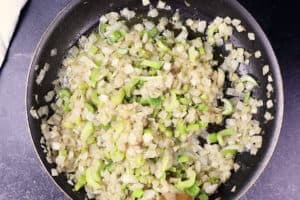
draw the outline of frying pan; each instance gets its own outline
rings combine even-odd
[[[252,156],[248,153],[242,153],[237,156],[236,161],[241,167],[239,171],[233,174],[229,180],[218,189],[218,193],[211,197],[212,200],[219,196],[223,199],[239,199],[254,183],[263,171],[271,157],[276,145],[280,132],[283,115],[283,91],[281,74],[278,63],[271,46],[265,34],[252,16],[235,0],[187,0],[191,4],[188,8],[183,0],[171,0],[166,2],[171,6],[173,11],[178,8],[181,14],[185,18],[198,18],[207,20],[211,20],[216,16],[237,18],[241,20],[247,31],[255,33],[256,37],[256,41],[249,41],[246,33],[235,33],[231,40],[236,46],[240,46],[251,52],[259,50],[263,53],[261,59],[250,59],[250,67],[246,68],[242,66],[239,67],[241,73],[250,73],[258,80],[260,87],[254,90],[253,96],[267,101],[266,93],[267,77],[262,75],[262,67],[265,63],[270,65],[270,74],[274,80],[272,84],[274,89],[271,98],[274,103],[274,107],[268,111],[274,116],[274,120],[264,124],[264,114],[266,110],[265,106],[259,109],[255,118],[261,122],[263,138],[263,144],[256,156]],[[27,80],[26,105],[27,116],[29,128],[35,149],[40,159],[48,174],[55,165],[49,164],[46,160],[46,155],[41,147],[40,140],[42,136],[40,128],[40,120],[33,119],[29,113],[31,107],[36,108],[46,104],[42,98],[40,98],[38,104],[35,99],[35,95],[42,97],[49,91],[53,89],[51,82],[57,78],[57,74],[63,59],[69,48],[75,44],[81,35],[89,32],[98,22],[99,16],[110,11],[120,10],[125,7],[136,10],[137,13],[146,14],[148,8],[142,6],[141,0],[74,0],[62,10],[46,30],[36,48],[29,71]],[[57,186],[69,197],[73,199],[84,199],[85,195],[85,191],[74,192],[68,183],[64,174],[52,178]],[[41,85],[37,85],[35,81],[40,69],[36,70],[34,69],[36,65],[43,66],[46,62],[50,64],[50,69],[47,73]],[[50,50],[56,48],[58,53],[56,56],[50,57]],[[230,191],[234,185],[236,188],[235,192]],[[170,13],[166,12],[162,15],[170,15]],[[156,1],[152,0],[153,5],[156,5]]]

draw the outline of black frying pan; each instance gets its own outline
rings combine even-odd
[[[254,91],[254,96],[261,99],[266,100],[266,86],[267,82],[266,77],[262,75],[262,66],[269,63],[274,82],[273,81],[274,92],[271,98],[275,103],[274,107],[270,112],[275,116],[274,120],[266,124],[262,123],[263,137],[263,146],[255,157],[247,153],[239,154],[236,159],[241,166],[240,170],[236,173],[224,184],[219,188],[218,193],[210,198],[221,197],[224,199],[238,199],[252,186],[264,169],[269,161],[274,150],[279,136],[283,115],[283,93],[282,80],[279,67],[276,58],[269,42],[262,30],[255,20],[239,3],[234,0],[187,0],[192,5],[188,8],[182,0],[170,0],[166,2],[172,7],[173,11],[179,7],[182,16],[210,20],[217,16],[223,17],[228,16],[241,19],[247,30],[256,34],[256,41],[248,41],[247,34],[234,34],[233,41],[237,46],[243,47],[251,52],[259,49],[262,53],[262,57],[259,60],[255,59],[250,60],[251,67],[241,69],[254,75],[260,84],[260,87]],[[142,7],[141,0],[83,0],[85,1],[75,0],[62,10],[44,33],[35,51],[29,72],[27,83],[26,106],[29,128],[36,151],[40,158],[48,173],[55,166],[46,162],[46,156],[41,147],[40,140],[42,136],[40,128],[40,121],[34,119],[30,116],[29,111],[32,106],[36,108],[45,104],[43,98],[39,98],[39,104],[35,100],[34,95],[44,96],[48,91],[53,89],[51,82],[56,79],[57,73],[64,57],[71,46],[75,44],[81,35],[89,32],[94,25],[98,23],[99,16],[110,11],[118,10],[125,7],[136,10],[139,14],[145,14],[149,8]],[[68,184],[64,175],[60,175],[53,178],[58,187],[68,196],[74,199],[84,199],[85,195],[84,191],[76,192],[72,192],[72,187]],[[35,65],[43,66],[45,62],[49,63],[51,67],[40,87],[34,82],[39,71],[34,70]],[[266,108],[265,106],[260,109],[255,117],[262,122]],[[50,57],[50,50],[57,47],[58,52],[58,56]],[[237,188],[233,194],[230,190],[235,184]],[[155,6],[157,1],[152,0]],[[166,12],[163,15],[171,14]]]

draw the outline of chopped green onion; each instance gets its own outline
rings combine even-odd
[[[61,149],[60,151],[59,149],[59,154],[57,155],[64,157],[66,157],[68,153],[66,149]]]
[[[194,47],[190,47],[188,51],[189,59],[190,61],[195,62],[198,55],[198,53]]]
[[[93,123],[91,122],[86,122],[86,123],[81,133],[80,139],[85,142],[93,133],[95,128],[94,127]]]
[[[244,103],[247,104],[248,104],[251,96],[251,92],[249,90],[244,96]]]
[[[119,31],[121,35],[122,36],[124,37],[127,33],[124,29],[122,29]]]
[[[221,101],[222,101],[224,105],[224,109],[222,113],[224,115],[230,115],[234,112],[234,108],[232,102],[231,104],[230,100],[226,99],[221,99]]]
[[[186,131],[198,131],[200,128],[200,124],[199,123],[195,123],[193,124],[189,124],[186,129],[188,130]]]
[[[80,90],[81,90],[85,93],[89,86],[88,85],[86,82],[82,82],[79,86]]]
[[[153,130],[148,128],[146,130],[145,128],[143,134],[149,134],[153,135]]]
[[[144,60],[140,63],[142,66],[151,67],[149,68],[159,69],[163,66],[163,62],[159,61],[145,60]]]
[[[91,94],[91,101],[94,105],[98,106],[102,106],[103,104],[99,99],[98,94],[96,90],[93,90]]]
[[[196,178],[196,173],[193,171],[187,172],[190,174],[187,174],[188,178],[188,179],[184,181],[179,181],[178,184],[177,182],[175,186],[180,190],[184,191],[184,190],[193,186],[195,182]]]
[[[135,189],[132,194],[133,198],[141,199],[142,198],[144,193],[142,189]]]
[[[111,157],[111,158],[113,162],[118,162],[122,161],[125,157],[125,154],[122,152],[116,149],[114,149],[116,150],[112,152]]]
[[[180,136],[186,134],[187,132],[186,126],[185,125],[183,121],[183,119],[182,121],[181,119],[177,121],[177,123],[176,128]]]
[[[218,141],[217,136],[217,134],[216,133],[212,133],[208,135],[207,139],[210,144],[215,143]]]
[[[104,24],[100,24],[99,27],[100,30],[99,30],[101,34],[104,34],[106,32],[108,25],[109,24],[102,23]]]
[[[110,42],[114,43],[118,41],[122,36],[121,32],[119,31],[114,31],[109,37]]]
[[[174,108],[175,110],[179,104],[179,101],[178,103],[176,93],[175,91],[171,91],[171,98],[170,102],[166,107],[166,111],[169,112],[173,112]]]
[[[154,38],[158,33],[158,31],[156,27],[153,27],[149,32],[148,30],[148,35],[150,38]]]
[[[249,75],[242,75],[240,79],[242,82],[248,82],[252,84],[254,86],[258,86],[258,84],[256,80],[251,76]]]
[[[74,187],[74,191],[79,191],[86,183],[87,182],[86,179],[85,175],[80,175],[77,179],[77,181]]]
[[[99,77],[101,73],[99,69],[93,69],[90,76],[91,86],[94,87],[95,87],[97,82],[99,79]]]
[[[141,99],[140,103],[144,106],[150,105],[151,106],[156,107],[160,107],[161,105],[161,98],[159,97],[157,98],[151,98],[145,99]]]
[[[218,178],[214,176],[213,176],[211,177],[210,178],[210,183],[213,184],[217,184],[219,182],[219,178]]]
[[[67,98],[65,99],[69,99],[71,96],[72,95],[70,90],[68,88],[64,88],[64,89],[59,90],[59,97],[62,99]]]
[[[208,100],[208,95],[204,94],[203,94],[199,97],[203,100]]]
[[[223,137],[232,135],[234,133],[234,129],[230,128],[225,128],[227,129],[224,129],[218,132],[217,134],[217,138],[218,142],[220,145],[224,145],[224,142]]]
[[[180,155],[177,159],[177,162],[180,163],[184,163],[189,162],[190,159],[189,156],[183,155],[181,157]]]
[[[168,137],[172,137],[173,135],[173,131],[170,129],[166,129],[163,133]]]
[[[163,41],[159,40],[157,42],[158,47],[164,52],[169,51],[170,51],[170,49]]]
[[[124,89],[120,89],[115,95],[111,97],[111,101],[114,105],[118,105],[121,104],[125,96],[125,91]]]
[[[84,105],[87,110],[92,113],[95,113],[96,111],[96,110],[93,104],[86,102]]]
[[[88,185],[93,188],[96,189],[100,189],[101,187],[101,179],[100,174],[98,170],[95,166],[92,166],[88,168],[87,167],[85,175],[86,177],[87,185]]]
[[[194,184],[194,185],[189,188],[188,188],[184,190],[186,193],[194,198],[198,196],[197,195],[200,193],[200,189],[198,185],[196,184]]]
[[[202,45],[199,49],[199,52],[201,56],[205,55],[206,54],[205,50],[203,46]]]
[[[134,77],[130,82],[126,84],[124,88],[126,96],[129,97],[131,96],[131,93],[135,86],[139,83],[140,79],[136,77]]]
[[[179,102],[184,105],[188,105],[189,103],[188,99],[184,97],[180,98],[179,97]]]
[[[107,130],[112,127],[111,126],[110,124],[100,124],[99,127],[101,129]]]
[[[92,45],[89,50],[90,53],[95,54],[97,53],[98,49],[96,46]]]
[[[204,104],[199,104],[197,107],[198,110],[202,112],[204,112],[208,111],[208,106],[207,106]]]
[[[207,194],[203,193],[202,192],[199,196],[199,200],[209,200],[209,198]]]
[[[66,112],[70,112],[71,110],[70,104],[65,102],[63,106],[64,111]]]
[[[232,149],[227,149],[223,150],[223,153],[224,157],[229,157],[227,156],[231,157],[234,157],[236,155],[237,151],[238,150]]]

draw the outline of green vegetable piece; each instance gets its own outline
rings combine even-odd
[[[85,175],[80,175],[77,179],[77,181],[74,187],[74,191],[79,191],[86,183],[87,182],[86,179]]]
[[[88,85],[86,82],[82,82],[79,86],[80,90],[81,90],[85,93],[89,86]]]
[[[112,98],[111,96],[111,101],[114,105],[118,105],[121,104],[125,96],[125,91],[124,89],[120,89]]]
[[[163,62],[159,61],[145,60],[144,60],[140,63],[142,67],[143,66],[149,67],[155,69],[159,69],[163,66]]]
[[[125,157],[125,154],[117,149],[115,149],[111,154],[111,158],[113,162],[118,162],[122,161]]]
[[[252,84],[254,85],[252,86],[258,86],[258,84],[256,80],[250,75],[242,75],[240,79],[242,82],[248,82]]]
[[[217,33],[218,27],[216,24],[211,24],[208,28],[207,32],[208,40],[208,41],[210,44],[214,44],[215,42],[215,40],[213,36],[216,31]]]
[[[198,185],[196,184],[194,184],[194,185],[189,188],[188,188],[184,190],[186,193],[194,198],[198,196],[197,195],[200,193],[200,189]]]
[[[178,157],[177,160],[178,163],[184,163],[189,162],[190,159],[189,156],[185,155],[182,155]]]
[[[138,52],[138,56],[142,58],[146,58],[146,59],[151,57],[151,52],[148,51],[143,49],[140,49]]]
[[[137,77],[133,77],[135,78],[132,78],[130,82],[126,84],[124,88],[126,96],[129,97],[131,96],[132,91],[137,84],[139,83],[140,79]]]
[[[187,177],[189,178],[187,180],[178,182],[175,186],[180,190],[183,191],[188,188],[192,187],[194,184],[196,179],[196,175],[195,171],[188,171]]]
[[[160,107],[161,105],[161,98],[159,97],[157,98],[141,99],[140,103],[144,106],[148,106],[147,105],[155,107]]]
[[[193,47],[190,47],[188,51],[189,59],[191,62],[195,62],[197,57],[198,57],[198,53],[199,55],[198,51],[195,51],[197,50]]]
[[[112,43],[114,43],[118,41],[122,36],[122,33],[119,31],[114,31],[109,37],[109,41]]]
[[[213,176],[211,177],[210,178],[210,183],[215,184],[219,183],[219,178]]]
[[[122,29],[119,31],[122,37],[125,37],[127,33],[124,29]]]
[[[66,88],[62,89],[60,89],[59,92],[59,97],[62,99],[69,99],[71,96],[72,95],[70,89]]]
[[[90,53],[95,54],[97,53],[98,49],[95,45],[92,45],[89,50]]]
[[[99,67],[103,64],[103,60],[104,56],[101,54],[96,54],[95,57],[95,63],[97,67]]]
[[[125,128],[125,124],[123,120],[119,120],[115,123],[114,128],[115,132],[118,133],[122,133],[123,132]]]
[[[96,86],[97,82],[98,80],[99,82],[99,77],[101,73],[99,69],[93,69],[90,76],[91,86],[94,87]]]
[[[244,103],[247,104],[248,104],[251,96],[251,92],[249,90],[244,96]]]
[[[148,30],[148,35],[150,38],[154,38],[158,33],[158,31],[156,27],[153,27],[149,32]]]
[[[189,124],[186,129],[188,130],[186,131],[197,131],[201,128],[199,123],[195,123],[193,124]]]
[[[88,102],[87,101],[84,105],[87,110],[92,113],[95,113],[96,111],[96,110],[93,104],[92,104]]]
[[[205,49],[202,45],[199,49],[199,52],[201,56],[205,55],[206,53]]]
[[[101,179],[99,170],[94,166],[87,168],[86,171],[85,175],[86,177],[87,185],[93,188],[94,189],[100,189],[101,187]]]
[[[183,97],[181,98],[179,98],[179,102],[184,105],[188,105],[189,103],[188,99],[187,99]]]
[[[173,131],[170,129],[166,129],[163,133],[168,137],[172,137],[173,135]]]
[[[224,157],[233,157],[237,154],[237,150],[233,149],[227,149],[223,150],[223,153]]]
[[[107,130],[112,127],[111,126],[110,124],[100,124],[99,127],[101,129]]]
[[[199,97],[203,100],[207,100],[208,99],[208,95],[204,94],[203,94]]]
[[[216,133],[212,133],[208,135],[207,139],[210,144],[218,142],[217,135]]]
[[[164,152],[161,158],[160,157],[159,166],[160,164],[159,169],[162,171],[160,172],[165,172],[167,170],[171,167],[172,167],[172,154],[171,156],[170,152]]]
[[[59,149],[59,154],[57,155],[64,157],[66,157],[68,153],[69,152],[65,149],[61,149],[60,151]]]
[[[70,112],[71,111],[70,104],[67,102],[65,102],[63,106],[64,111],[66,112]]]
[[[207,194],[203,193],[202,192],[199,196],[199,200],[209,200],[209,198]]]
[[[100,24],[99,27],[100,30],[98,31],[102,34],[104,34],[106,32],[108,25],[109,24],[102,23],[104,24]]]
[[[217,133],[217,138],[218,142],[222,147],[224,144],[224,142],[223,137],[232,135],[234,133],[234,129],[230,128],[225,128],[227,129],[224,129],[220,131]]]
[[[185,125],[183,121],[184,120],[178,120],[177,123],[176,128],[180,136],[186,134],[187,132],[186,126]]]
[[[82,141],[86,142],[89,137],[93,134],[95,128],[94,127],[93,123],[91,122],[86,122],[86,123],[81,133],[80,138]]]
[[[148,128],[146,130],[145,128],[143,134],[149,134],[153,135],[153,130]]]
[[[171,98],[170,102],[166,107],[166,111],[169,112],[173,112],[174,109],[178,107],[179,103],[177,100],[176,92],[175,91],[171,91]]]
[[[93,90],[91,94],[91,101],[94,105],[98,106],[102,106],[103,104],[99,99],[98,94],[96,90]]]
[[[230,115],[234,112],[234,108],[233,105],[230,100],[226,99],[221,99],[221,101],[222,101],[224,105],[224,109],[222,113],[224,115]]]
[[[164,52],[170,51],[170,49],[163,41],[159,40],[157,42],[158,47]]]
[[[204,112],[208,111],[208,106],[207,106],[204,104],[199,104],[197,107],[198,110],[202,112]]]
[[[140,199],[142,198],[144,193],[142,189],[135,189],[132,194],[133,198]]]

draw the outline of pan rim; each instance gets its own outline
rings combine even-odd
[[[272,68],[273,72],[276,82],[276,99],[277,103],[276,112],[274,120],[274,127],[273,136],[270,141],[270,145],[267,149],[265,154],[259,164],[253,175],[239,192],[235,199],[239,199],[246,194],[246,193],[255,183],[262,174],[269,163],[273,155],[278,142],[282,126],[284,111],[284,99],[283,82],[279,64],[274,51],[269,40],[261,27],[255,19],[238,1],[234,0],[223,0],[229,5],[240,12],[248,22],[251,27],[257,32],[259,36],[262,40],[262,43],[265,47],[267,52],[270,59],[270,63],[269,64]],[[80,3],[85,3],[80,0],[74,0],[67,3],[65,7],[60,10],[48,26],[43,33],[34,50],[31,59],[27,74],[26,82],[25,87],[25,109],[27,125],[27,131],[30,136],[31,141],[33,145],[35,153],[37,156],[40,163],[54,184],[67,198],[72,199],[70,195],[58,184],[54,178],[47,169],[38,152],[35,143],[34,143],[30,126],[29,121],[30,116],[28,108],[29,104],[29,96],[31,95],[31,91],[29,91],[30,76],[34,73],[34,65],[37,58],[37,53],[42,49],[43,45],[47,40],[48,36],[53,32],[55,27],[68,12],[70,10],[76,6]]]

